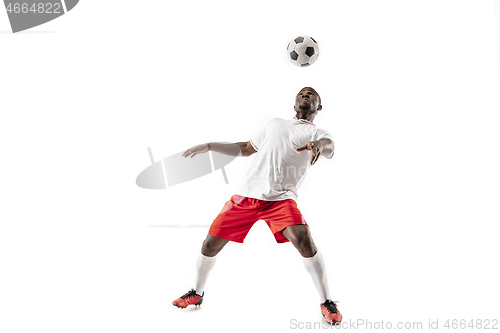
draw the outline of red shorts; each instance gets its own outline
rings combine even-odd
[[[307,224],[293,199],[289,199],[280,201],[267,201],[235,195],[233,195],[230,200],[226,202],[223,208],[212,224],[208,232],[210,235],[236,242],[242,243],[255,222],[259,220],[265,220],[278,243],[288,242],[288,239],[282,235],[281,231],[290,225]]]

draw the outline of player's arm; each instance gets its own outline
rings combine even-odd
[[[207,152],[210,150],[218,152],[226,155],[235,156],[249,156],[256,152],[249,140],[248,142],[224,143],[209,143],[197,145],[190,148],[186,150],[183,154],[184,157],[192,157],[198,154]]]
[[[328,138],[323,138],[317,141],[323,146],[321,153],[322,154],[325,156],[329,156],[331,153],[333,156],[334,152],[334,141]]]
[[[249,141],[245,142],[237,142],[236,144],[239,146],[242,156],[249,156],[257,152]]]
[[[329,156],[330,154],[334,155],[334,142],[330,139],[326,138],[322,138],[319,140],[309,142],[306,146],[297,149],[297,151],[310,150],[312,150],[313,156],[312,155],[311,165],[315,164],[321,154],[325,156]]]

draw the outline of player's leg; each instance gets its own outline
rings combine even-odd
[[[342,321],[342,316],[337,309],[335,304],[331,301],[325,265],[322,255],[317,249],[312,238],[308,225],[302,224],[298,225],[290,225],[280,232],[290,241],[303,257],[303,262],[306,269],[312,277],[315,286],[319,294],[322,313],[329,323],[336,323]]]
[[[218,237],[208,234],[202,245],[201,252],[204,256],[211,257],[212,257],[216,256],[229,241],[229,240]]]
[[[230,201],[226,202],[222,210],[212,224],[209,230],[208,234],[201,247],[201,252],[198,257],[196,265],[196,271],[195,288],[177,299],[172,304],[183,309],[192,304],[199,305],[203,302],[204,288],[210,272],[214,266],[216,261],[216,256],[229,241],[239,242],[242,243],[251,227],[256,220],[251,210],[247,209],[248,205],[243,197],[237,196],[233,196]]]
[[[330,299],[328,283],[324,261],[320,253],[319,253],[313,240],[308,225],[303,224],[299,225],[291,225],[282,230],[282,234],[290,241],[299,252],[303,258],[303,262],[306,269],[310,274],[319,293],[320,297],[320,303],[324,302],[328,299]]]
[[[201,252],[198,257],[196,264],[195,288],[190,290],[190,291],[177,299],[172,304],[180,308],[185,308],[189,305],[194,304],[195,306],[201,304],[203,300],[205,285],[210,272],[214,266],[216,261],[216,256],[229,241],[225,239],[208,234],[202,245]]]
[[[216,261],[216,256],[229,241],[225,239],[208,234],[202,245],[201,252],[197,260],[196,269],[195,289],[198,294],[203,295],[205,286],[208,276],[210,272],[214,266]]]
[[[317,253],[317,249],[312,238],[308,225],[304,224],[300,224],[296,225],[291,225],[282,230],[281,232],[294,246],[298,250],[302,257],[307,258],[311,258]]]

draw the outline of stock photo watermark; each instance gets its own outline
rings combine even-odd
[[[381,321],[372,321],[365,319],[345,320],[340,323],[330,324],[325,321],[300,321],[296,319],[291,319],[289,323],[289,328],[301,330],[332,329],[361,329],[380,330],[389,329],[412,330],[433,329],[437,330],[442,329],[465,330],[475,329],[480,330],[499,330],[498,319],[450,319],[442,320],[436,319],[434,320],[430,319],[426,322],[420,321],[396,321],[398,322],[379,320]]]
[[[168,187],[176,185],[196,179],[207,175],[220,169],[225,183],[229,183],[224,167],[233,161],[236,157],[241,155],[240,149],[237,145],[227,144],[233,155],[228,155],[210,151],[197,155],[193,158],[185,156],[186,150],[157,161],[154,159],[151,148],[148,146],[148,151],[151,162],[151,164],[140,173],[136,179],[136,185],[145,189],[168,189]]]
[[[74,8],[78,4],[79,0],[28,0],[3,0],[13,33],[23,31],[43,24],[53,20],[65,14]]]

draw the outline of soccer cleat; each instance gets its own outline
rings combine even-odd
[[[192,304],[196,306],[200,306],[203,301],[204,292],[202,295],[197,294],[195,290],[191,288],[191,290],[182,296],[173,301],[173,305],[183,309]]]
[[[335,303],[328,299],[325,302],[320,305],[322,314],[325,318],[326,320],[329,324],[333,324],[340,323],[342,320],[342,316],[340,312],[339,312]]]

